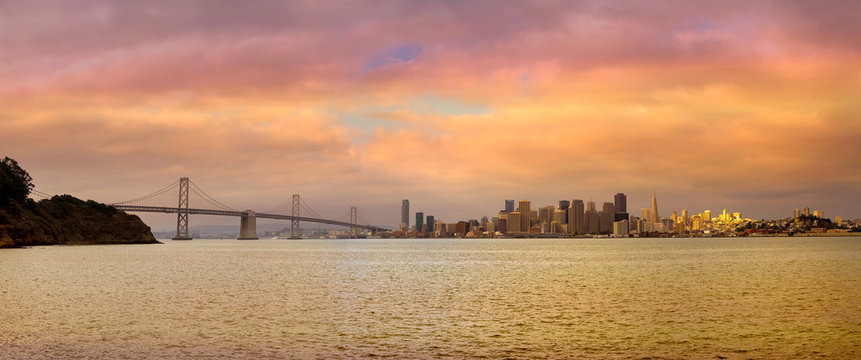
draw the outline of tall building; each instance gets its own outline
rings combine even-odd
[[[800,216],[800,209],[796,208],[794,210],[794,216],[792,217],[797,218]]]
[[[404,224],[406,229],[409,229],[409,225],[410,221],[409,218],[409,200],[405,199],[403,200],[402,201],[402,210],[401,223]]]
[[[507,229],[509,233],[518,233],[522,232],[521,227],[522,223],[521,214],[519,211],[509,212],[507,223]]]
[[[570,202],[567,200],[559,200],[559,204],[558,208],[561,210],[564,210],[570,207]]]
[[[568,213],[568,223],[569,233],[576,235],[580,235],[585,234],[584,209],[584,204],[582,200],[578,200],[574,199]]]
[[[615,208],[614,203],[610,202],[604,202],[602,209],[599,213],[599,232],[608,234],[613,231],[613,226],[615,215]]]
[[[652,199],[651,204],[651,208],[649,216],[649,221],[653,223],[657,223],[660,218],[658,215],[658,210],[656,198],[656,190],[654,190]]]
[[[432,234],[435,230],[435,217],[432,215],[427,215],[426,220],[427,228],[427,232]]]
[[[558,209],[554,211],[553,220],[554,221],[558,222],[559,224],[563,224],[567,223],[566,215],[566,211],[561,209]]]
[[[594,202],[590,201],[591,205],[588,210],[586,210],[584,218],[585,226],[585,233],[590,234],[600,233],[600,225],[599,214],[595,209]]]
[[[505,208],[504,208],[506,212],[510,213],[514,211],[514,200],[505,200]]]
[[[626,195],[623,193],[616,193],[614,196],[614,221],[623,221],[621,220],[629,221],[629,215],[627,212],[627,204]]]
[[[810,216],[810,211],[809,207],[805,207],[803,212],[804,216]]]
[[[641,208],[641,219],[648,222],[651,218],[650,216],[649,209],[647,208]]]
[[[424,219],[424,213],[422,212],[416,212],[415,217],[416,219],[415,228],[417,231],[421,231]]]
[[[711,211],[709,210],[704,210],[703,213],[703,219],[702,219],[704,223],[710,223],[711,221]]]
[[[680,222],[681,222],[686,225],[688,225],[689,221],[688,214],[688,210],[684,209],[682,211],[681,219],[682,218]]]
[[[614,196],[614,207],[615,213],[627,213],[626,195],[623,193],[616,193]]]
[[[531,204],[529,200],[520,200],[518,203],[518,210],[521,215],[520,217],[521,223],[519,228],[520,232],[524,232],[528,233],[530,229],[530,221],[531,215],[530,204]]]

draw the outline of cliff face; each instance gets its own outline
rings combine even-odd
[[[89,244],[136,244],[159,243],[153,236],[150,228],[136,216],[127,214],[109,206],[92,201],[83,201],[67,194],[36,202],[28,202],[24,204],[13,203],[6,207],[0,207],[0,248],[37,245],[72,244],[76,245]]]

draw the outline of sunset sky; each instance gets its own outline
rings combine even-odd
[[[399,221],[401,199],[410,199],[412,208],[447,222],[495,215],[506,199],[530,199],[535,207],[573,199],[612,201],[614,192],[627,193],[629,212],[638,215],[656,188],[661,216],[676,210],[738,211],[755,219],[789,217],[795,207],[823,210],[827,217],[861,218],[861,1],[215,1],[6,1],[0,1],[0,154],[14,158],[34,177],[37,190],[112,203],[150,193],[186,175],[219,201],[236,208],[264,210],[298,193],[323,216],[340,217],[353,205],[372,223],[393,226]],[[157,231],[174,223],[176,217],[141,215]],[[238,221],[197,216],[191,224]]]

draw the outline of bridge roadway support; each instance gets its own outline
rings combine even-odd
[[[256,215],[254,211],[250,210],[246,210],[242,215],[240,219],[240,232],[237,240],[255,240],[259,239],[256,232]]]

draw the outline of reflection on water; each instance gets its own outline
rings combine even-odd
[[[0,358],[83,357],[110,358],[170,357],[256,357],[337,358],[341,357],[500,358],[813,358],[818,357],[859,358],[861,350],[861,239],[768,239],[513,239],[249,241],[199,240],[152,245],[48,247],[0,250]]]

